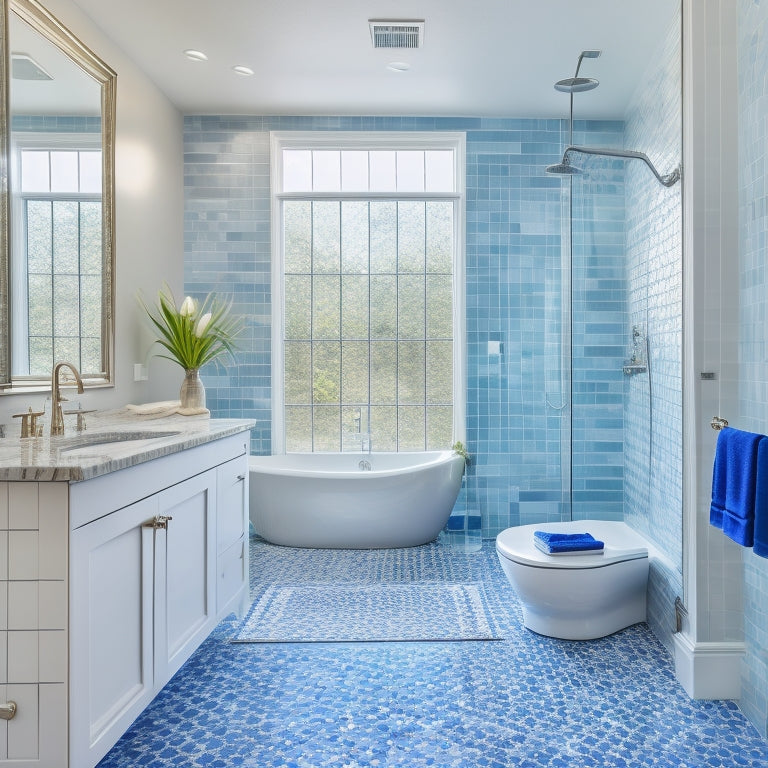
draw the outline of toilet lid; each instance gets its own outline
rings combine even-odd
[[[601,530],[596,526],[585,527],[583,523],[567,522],[518,526],[504,530],[496,537],[496,548],[499,555],[519,564],[535,567],[570,569],[583,569],[603,567],[620,562],[647,557],[648,550],[643,539],[622,524],[617,537],[614,531]],[[533,534],[535,530],[569,533],[586,530],[596,538],[605,542],[604,551],[596,554],[567,554],[554,556],[543,552],[535,546]]]

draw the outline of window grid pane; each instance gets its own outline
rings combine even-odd
[[[424,151],[399,151],[396,153],[397,171],[397,191],[402,192],[423,192],[425,188]]]
[[[454,182],[454,155],[453,151],[447,150],[429,150],[425,152],[425,177],[426,189],[432,192],[453,192],[455,187]]]
[[[21,153],[21,186],[22,192],[36,192],[38,193],[50,191],[50,153],[46,151],[36,151],[28,150]]]
[[[396,155],[394,151],[373,151],[369,152],[370,191],[379,192],[389,192],[396,191]]]
[[[51,178],[51,192],[64,193],[77,193],[79,190],[79,173],[78,152],[74,151],[51,151],[50,156]]]
[[[341,172],[342,176],[341,189],[350,192],[364,192],[369,190],[368,152],[364,151],[355,151],[350,150],[341,152]]]
[[[305,150],[284,150],[282,155],[283,163],[283,189],[287,192],[293,192],[308,191],[312,189],[312,152]]]
[[[334,192],[341,191],[341,157],[339,151],[327,150],[315,151],[312,154],[312,167],[313,191]]]
[[[79,187],[80,192],[91,194],[100,194],[102,189],[102,160],[101,151],[81,151],[79,155],[80,166]]]

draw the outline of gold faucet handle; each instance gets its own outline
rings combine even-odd
[[[86,409],[79,408],[63,411],[63,415],[77,415],[77,424],[76,428],[78,432],[86,431],[86,420],[85,418],[86,414],[92,413],[96,411],[96,409]]]
[[[37,423],[38,417],[44,415],[44,411],[34,412],[30,406],[27,412],[13,415],[14,418],[22,418],[21,433],[21,437],[24,438],[38,436],[39,429]]]

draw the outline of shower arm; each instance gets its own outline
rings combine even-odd
[[[604,156],[628,159],[638,159],[645,162],[659,182],[666,187],[672,187],[681,177],[681,165],[679,165],[669,174],[662,176],[650,160],[647,155],[638,151],[598,147],[594,147],[570,145],[564,151],[562,163],[568,163],[568,154],[571,152],[576,152],[584,154]]]

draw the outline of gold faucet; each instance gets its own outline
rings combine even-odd
[[[59,373],[62,367],[68,367],[74,375],[77,385],[77,391],[81,394],[84,392],[83,383],[80,375],[75,366],[68,362],[59,362],[54,365],[52,376],[51,387],[52,411],[50,433],[51,436],[64,435],[64,424],[61,403],[67,399],[60,395]]]

